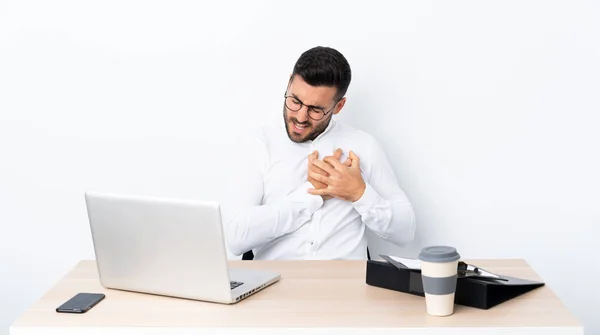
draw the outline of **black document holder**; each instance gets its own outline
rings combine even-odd
[[[533,290],[544,285],[545,283],[506,276],[502,276],[509,281],[494,280],[486,279],[484,280],[471,277],[467,278],[458,278],[455,296],[455,304],[473,307],[481,309],[488,309],[516,297]],[[366,272],[366,284],[373,286],[420,296],[424,296],[421,274],[420,270],[410,269],[400,269],[389,263],[384,261],[368,260]]]

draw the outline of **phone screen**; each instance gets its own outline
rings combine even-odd
[[[106,297],[104,294],[96,293],[79,293],[64,303],[56,309],[57,312],[70,313],[84,313],[86,312]]]

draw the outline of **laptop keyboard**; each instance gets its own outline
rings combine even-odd
[[[230,284],[232,290],[236,288],[237,287],[241,286],[243,283],[241,282],[231,281]]]

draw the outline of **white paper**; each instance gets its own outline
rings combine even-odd
[[[420,270],[421,266],[421,261],[418,259],[413,259],[405,258],[394,256],[388,256],[392,259],[403,264],[410,269]]]

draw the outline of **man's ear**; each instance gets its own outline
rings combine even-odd
[[[346,101],[346,97],[345,97],[341,99],[336,106],[334,111],[333,112],[334,115],[338,114],[342,109],[344,106]]]

